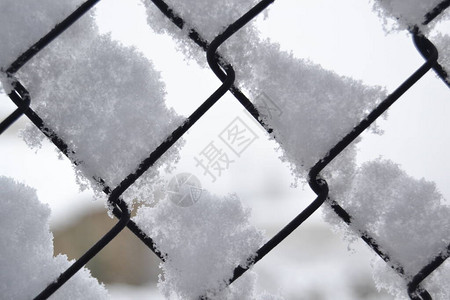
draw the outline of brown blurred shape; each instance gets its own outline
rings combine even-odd
[[[160,272],[159,265],[159,258],[152,252],[129,230],[126,228],[95,257],[87,264],[93,276],[105,284],[112,284],[117,283],[133,285],[142,285],[150,283],[156,283]],[[85,215],[76,222],[59,229],[53,230],[54,240],[54,254],[64,253],[71,259],[77,259],[92,246],[108,231],[117,223],[117,219],[111,219],[104,210],[93,212]]]

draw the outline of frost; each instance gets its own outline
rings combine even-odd
[[[103,188],[96,186],[93,178],[102,178],[109,187],[114,188],[127,176],[138,168],[139,164],[162,143],[183,120],[165,105],[165,89],[159,73],[145,57],[134,49],[111,40],[110,36],[98,34],[92,15],[87,15],[71,27],[20,70],[18,76],[30,93],[33,107],[49,128],[68,144],[70,158],[79,164],[76,168],[79,181],[91,180],[98,192]],[[145,179],[140,180],[143,184],[156,178],[158,165],[176,160],[179,143],[147,173]],[[29,145],[38,146],[40,140],[44,139],[43,135],[36,136],[35,130],[29,129],[24,135]],[[135,190],[140,190],[136,185]]]
[[[53,237],[49,229],[48,220],[50,213],[50,209],[39,201],[34,190],[9,178],[0,176],[0,200],[2,204],[2,209],[0,213],[0,233],[1,237],[0,246],[0,293],[3,299],[30,299],[36,296],[73,263],[68,261],[66,256],[60,255],[53,257]],[[54,294],[51,299],[108,299],[107,291],[92,277],[87,269],[83,268]]]
[[[356,231],[367,231],[389,255],[394,266],[403,266],[406,278],[410,278],[415,275],[435,257],[445,251],[450,242],[448,234],[450,230],[450,207],[444,204],[444,200],[434,184],[423,179],[419,180],[410,177],[396,165],[390,161],[384,160],[377,160],[362,165],[353,176],[346,191],[339,193],[330,188],[331,197],[347,210],[352,217],[351,227]],[[392,282],[388,273],[377,277],[379,281],[378,285],[393,291],[400,289]],[[401,288],[405,289],[405,281]]]
[[[47,0],[42,0],[38,1],[32,0],[2,0],[0,3],[0,10],[2,13],[0,20],[0,51],[0,69],[6,70],[19,56],[50,31],[56,24],[60,22],[74,11],[77,7],[83,3],[83,0],[65,0],[61,1]]]
[[[429,0],[425,1],[421,0],[373,0],[373,8],[380,16],[383,20],[386,26],[390,20],[396,20],[397,26],[392,28],[399,29],[410,29],[416,25],[425,31],[430,30],[421,26],[425,19],[426,14],[433,10],[436,6],[442,2],[442,0]],[[391,26],[387,26],[388,29]]]
[[[232,277],[234,268],[239,265],[245,266],[250,263],[249,259],[262,244],[262,234],[249,224],[249,210],[244,208],[236,196],[231,195],[224,198],[220,198],[203,191],[200,201],[189,207],[178,207],[166,198],[157,203],[155,207],[141,207],[134,219],[138,225],[147,235],[152,237],[156,247],[167,259],[161,265],[164,275],[160,278],[159,287],[164,295],[169,299],[176,297],[183,299],[197,299],[204,294],[213,299],[241,299],[238,295],[252,294],[252,284],[248,285],[238,281],[232,284],[230,289],[218,292],[225,287],[227,281]]]

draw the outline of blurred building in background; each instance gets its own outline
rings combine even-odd
[[[94,276],[101,282],[108,284],[144,285],[151,284],[156,286],[158,280],[159,268],[159,258],[154,254],[142,243],[137,238],[133,233],[126,229],[124,230],[96,256],[86,265]],[[65,254],[71,259],[77,259],[82,255],[104,235],[108,231],[117,223],[117,219],[111,219],[105,212],[105,210],[98,210],[87,213],[79,219],[72,223],[53,230],[54,238],[54,247],[55,255],[61,253]]]

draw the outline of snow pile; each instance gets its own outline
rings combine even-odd
[[[399,264],[404,270],[407,277],[414,276],[435,257],[445,250],[450,243],[450,207],[444,203],[442,196],[437,190],[435,184],[424,180],[416,180],[409,176],[391,161],[378,160],[364,164],[358,169],[346,191],[339,194],[330,189],[331,197],[347,210],[352,217],[352,228],[357,231],[367,231],[389,255],[395,265]],[[405,290],[405,281],[396,287],[386,270],[376,275],[379,287],[384,287],[394,293],[401,293],[396,289]],[[442,284],[448,295],[449,291],[447,284]],[[378,266],[376,270],[390,269]],[[386,264],[381,260],[379,264]],[[450,272],[448,268],[445,272]]]
[[[274,136],[284,149],[284,158],[293,163],[293,169],[298,176],[304,177],[310,168],[320,159],[374,108],[386,95],[382,88],[366,86],[360,82],[338,75],[308,61],[295,57],[290,53],[280,50],[279,45],[261,39],[254,24],[250,22],[222,45],[218,50],[232,65],[236,72],[236,84],[248,92],[251,99],[260,111],[266,123],[269,127],[274,129]],[[168,2],[176,13],[180,15],[204,37],[210,42],[216,35],[246,12],[244,8],[251,8],[254,2],[223,1],[219,4],[203,1],[172,1]],[[188,41],[186,35],[173,25],[169,25],[167,19],[161,15],[150,1],[144,1],[147,8],[149,26],[156,30],[162,28],[182,44],[181,50],[189,57],[197,60],[200,64],[204,64],[206,56],[192,55],[199,52],[198,46]],[[235,3],[240,3],[237,9],[230,9]],[[209,10],[216,12],[210,16]]]
[[[76,8],[84,2],[83,0],[66,0],[62,1],[46,0],[34,1],[36,0],[2,0],[0,3],[0,10],[1,14],[0,23],[0,28],[3,28],[0,32],[0,69],[6,70],[19,56],[50,31],[56,24],[60,22],[73,12]]]
[[[421,0],[375,0],[373,3],[373,8],[380,16],[384,20],[385,26],[388,22],[388,20],[396,20],[398,27],[395,29],[409,29],[416,25],[425,30],[427,30],[420,25],[425,21],[425,16],[435,8],[443,0],[429,0],[425,1]]]
[[[107,185],[114,188],[128,175],[136,170],[140,163],[146,158],[182,123],[182,119],[164,105],[165,89],[159,73],[143,55],[133,49],[111,40],[110,36],[98,34],[92,15],[86,15],[21,69],[18,76],[30,92],[32,100],[32,106],[48,126],[52,130],[68,144],[71,159],[79,163],[76,170],[81,183],[85,177],[95,183],[92,178],[103,178]],[[31,147],[38,147],[45,137],[32,126],[24,135],[26,140]],[[166,161],[175,161],[180,142],[166,156]],[[141,180],[142,185],[147,180],[153,179],[158,174],[156,165],[152,170],[146,173],[146,180]],[[162,164],[164,160],[159,160],[158,166]],[[99,192],[102,187],[96,187]]]
[[[53,258],[53,246],[52,241],[53,237],[49,229],[48,220],[50,213],[50,209],[39,201],[34,190],[7,177],[0,177],[0,199],[2,206],[0,213],[0,293],[3,299],[30,299],[36,296],[73,263],[68,261],[66,255],[59,255]],[[107,291],[92,277],[87,269],[83,268],[54,294],[53,299],[108,299]]]
[[[378,87],[368,87],[350,78],[339,76],[333,72],[324,70],[319,66],[294,57],[288,53],[279,51],[277,46],[269,43],[262,43],[255,50],[256,55],[252,74],[260,74],[251,81],[254,87],[253,93],[255,100],[255,104],[264,115],[266,105],[273,103],[278,107],[279,113],[273,110],[264,117],[265,121],[274,131],[274,136],[283,148],[285,158],[292,163],[297,174],[306,175],[309,169],[362,120],[385,96],[384,91]],[[265,94],[267,97],[256,96]]]
[[[250,259],[262,244],[262,234],[249,224],[249,210],[244,208],[236,196],[230,195],[222,199],[203,191],[200,201],[189,207],[182,207],[174,205],[170,200],[164,199],[157,203],[155,207],[144,207],[139,210],[135,220],[139,227],[148,235],[152,237],[158,250],[165,256],[166,261],[161,264],[163,275],[159,283],[159,287],[164,295],[169,299],[176,297],[183,299],[197,299],[204,294],[213,299],[252,299],[249,295],[253,293],[251,279],[244,280],[240,279],[222,292],[218,292],[225,287],[227,281],[232,277],[234,268],[239,265],[245,266],[251,263]],[[249,294],[248,298],[242,297]]]

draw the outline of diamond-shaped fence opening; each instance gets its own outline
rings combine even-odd
[[[164,104],[164,84],[150,62],[135,50],[125,46],[98,32],[90,10],[98,1],[50,4],[32,8],[40,17],[28,32],[7,31],[1,57],[3,87],[18,108],[0,124],[1,134],[23,114],[74,164],[78,174],[107,195],[111,212],[119,219],[118,223],[70,267],[60,256],[53,261],[45,255],[32,263],[55,265],[53,272],[44,279],[49,284],[46,288],[32,287],[36,299],[48,298],[63,286],[75,285],[70,295],[76,298],[89,283],[81,274],[85,273],[84,265],[127,227],[163,261],[164,283],[162,287],[166,296],[207,299],[234,297],[253,298],[251,289],[245,294],[237,288],[249,279],[240,277],[267,255],[322,206],[328,207],[383,259],[399,276],[411,299],[428,299],[432,296],[421,284],[430,274],[440,274],[440,267],[450,255],[448,209],[433,184],[413,179],[391,162],[379,160],[356,167],[354,151],[358,137],[429,71],[433,70],[448,87],[449,82],[445,58],[438,61],[438,50],[424,34],[429,24],[450,6],[450,1],[432,1],[412,9],[401,1],[374,2],[376,7],[397,19],[400,28],[408,30],[425,62],[388,96],[383,89],[342,77],[282,50],[274,43],[260,37],[253,20],[275,1],[224,1],[219,3],[179,1],[143,1],[149,24],[156,31],[168,32],[187,56],[211,69],[220,80],[215,91],[185,119]],[[158,184],[158,167],[177,159],[183,136],[221,100],[228,91],[235,97],[225,99],[238,102],[280,146],[284,160],[291,164],[293,174],[307,181],[317,197],[281,230],[264,243],[260,232],[250,225],[247,212],[233,194],[221,199],[205,190],[192,174],[178,175],[169,185],[168,197],[173,202],[163,201],[139,208],[136,217],[131,218],[130,211],[135,199],[154,192]],[[195,164],[214,181],[232,161],[224,149],[228,149],[235,159],[241,157],[259,136],[240,116],[229,120],[228,125],[216,135],[223,148],[218,148],[214,141],[204,140]],[[5,196],[19,199],[4,205],[13,213],[30,198],[29,219],[16,226],[28,227],[30,223],[46,220],[46,210],[38,206],[31,190],[3,178]],[[10,3],[1,8],[13,14],[23,11],[24,7]],[[31,130],[24,134],[30,144],[38,144],[35,133]],[[18,16],[7,15],[5,24],[17,24]],[[38,231],[32,238],[49,239],[48,234]],[[4,235],[16,241],[27,237],[9,233]],[[440,292],[445,297],[449,292],[442,286]],[[103,290],[99,289],[96,297],[103,297]]]

